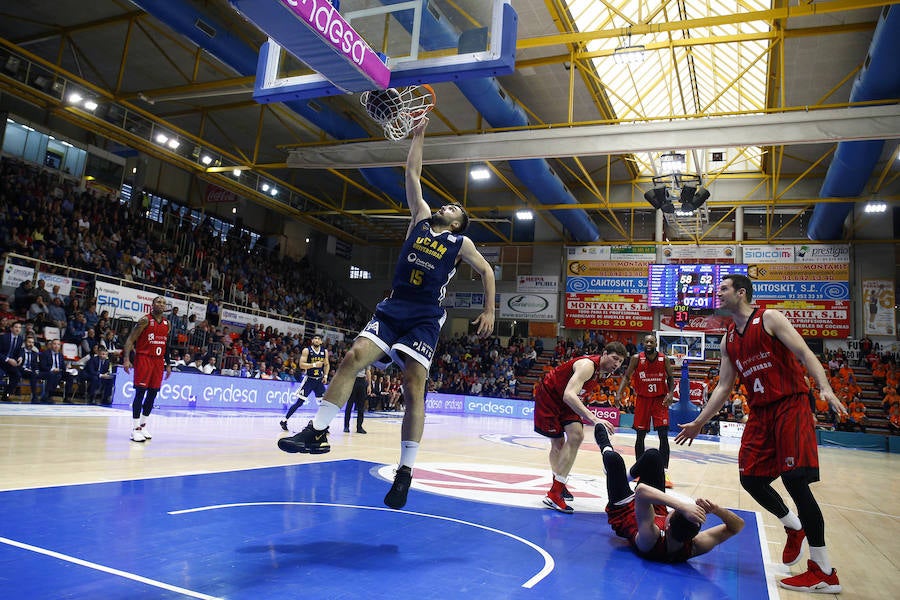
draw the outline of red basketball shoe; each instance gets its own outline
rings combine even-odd
[[[837,576],[836,570],[832,569],[831,573],[827,575],[819,568],[818,564],[811,560],[808,560],[808,570],[802,574],[787,578],[778,582],[782,588],[803,592],[835,594],[840,593],[842,589]]]
[[[786,565],[790,566],[796,564],[800,559],[806,538],[804,529],[795,530],[784,526],[787,537],[787,541],[783,551],[782,561]]]

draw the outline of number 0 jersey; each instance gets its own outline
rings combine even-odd
[[[431,229],[429,218],[416,223],[401,249],[393,279],[391,297],[421,304],[428,304],[439,306],[444,297],[446,285],[455,274],[458,257],[464,237],[447,231],[438,234]]]
[[[809,389],[804,379],[805,371],[791,350],[765,330],[763,323],[764,310],[754,309],[749,318],[743,333],[737,333],[734,322],[730,325],[726,334],[726,350],[748,392],[748,403],[752,411],[753,407],[774,403],[786,397],[801,394],[806,395]]]
[[[166,356],[166,345],[169,333],[170,324],[168,319],[164,318],[158,320],[151,314],[147,314],[148,324],[140,334],[137,339],[135,345],[135,354],[162,359]]]

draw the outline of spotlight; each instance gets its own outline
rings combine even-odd
[[[274,187],[272,187],[269,193],[270,193],[270,195],[274,197],[275,196],[278,194],[278,189]]]
[[[67,98],[68,102],[72,104],[77,104],[83,100],[83,96],[79,92],[75,91],[69,94]]]
[[[213,160],[211,157],[207,155],[203,155],[200,160],[204,165],[209,165],[211,164]]]
[[[270,187],[268,183],[263,183],[261,186],[262,191],[265,192],[269,191]]]
[[[85,109],[92,112],[96,109],[97,109],[98,105],[96,101],[89,99],[85,100],[85,101],[83,105]]]
[[[175,150],[180,146],[180,142],[175,138],[174,137],[170,139],[169,138],[167,145],[170,149]]]
[[[674,204],[669,200],[666,188],[664,187],[657,187],[648,191],[644,195],[645,199],[656,209],[661,210],[665,213],[674,213],[675,209]]]
[[[240,177],[241,173],[241,170],[236,168],[232,171],[234,177]]]
[[[627,45],[615,48],[613,55],[614,62],[618,64],[631,64],[642,63],[646,58],[646,48],[642,45]]]
[[[517,210],[515,213],[516,219],[523,221],[529,221],[533,220],[534,216],[531,210],[526,210]]]
[[[168,141],[168,137],[164,134],[163,133],[159,133],[156,137],[156,141],[160,144],[164,144]]]
[[[699,209],[707,200],[711,196],[707,189],[686,185],[682,187],[680,198],[682,209],[688,211],[693,211]]]

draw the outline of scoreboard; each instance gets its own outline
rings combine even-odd
[[[740,274],[747,275],[748,270],[747,265],[739,264],[650,264],[648,275],[648,303],[650,307],[672,307],[679,305],[695,310],[714,309],[718,308],[717,290],[722,278],[732,274]]]

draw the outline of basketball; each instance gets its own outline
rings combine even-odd
[[[382,91],[375,90],[369,93],[365,104],[366,112],[377,122],[385,122],[393,119],[398,114],[401,104],[401,95],[395,88],[389,88]]]

